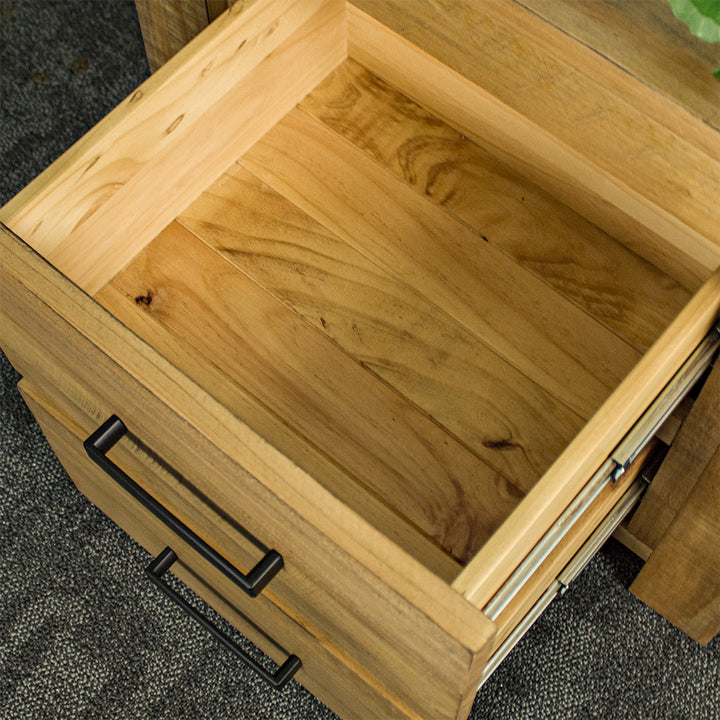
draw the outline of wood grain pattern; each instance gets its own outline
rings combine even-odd
[[[239,80],[254,68],[276,45],[277,38],[261,44],[261,49],[237,54],[236,32],[245,28],[248,38],[256,37],[272,25],[274,11],[286,11],[290,5],[280,3],[258,4],[255,12],[243,16],[242,21],[226,19],[203,34],[203,39],[192,44],[139,87],[137,91],[120,104],[2,208],[2,221],[16,231],[41,254],[52,250],[60,240],[52,237],[36,226],[41,221],[45,204],[51,209],[61,202],[67,193],[63,186],[70,185],[70,190],[80,194],[84,175],[92,170],[92,178],[104,164],[120,161],[123,156],[141,161],[150,159],[166,145],[176,140],[189,124],[182,121],[170,135],[164,132],[179,115],[173,111],[179,97],[186,96],[192,101],[193,88],[208,105],[212,105],[227,92],[228,86],[222,83],[225,78],[226,69]],[[59,229],[65,235],[92,206],[79,210],[78,217]],[[121,146],[114,149],[114,155],[107,155],[123,136],[128,138],[130,147]],[[221,72],[209,72],[217,62]],[[195,112],[201,116],[206,108],[196,107]]]
[[[418,2],[388,3],[371,0],[357,0],[356,4],[392,29],[402,28],[403,36],[541,127],[548,130],[593,163],[704,236],[720,243],[717,199],[720,177],[718,133],[672,103],[665,103],[654,118],[656,105],[646,106],[641,101],[652,94],[643,85],[511,0],[488,0],[479,5],[471,0],[438,0],[432,3]],[[482,63],[476,60],[482,48]],[[638,108],[634,96],[642,98]],[[684,200],[689,194],[694,202]]]
[[[629,525],[629,531],[648,547],[655,548],[687,500],[695,484],[711,459],[715,450],[720,444],[720,367],[717,362],[677,435],[662,466],[659,470]]]
[[[123,104],[137,107],[102,121],[61,166],[64,173],[39,179],[2,209],[3,221],[89,293],[97,291],[238,155],[299,100],[346,55],[345,6],[337,0],[292,3],[288,0],[270,0],[253,4],[246,14],[228,13],[168,63],[155,78],[146,82]],[[195,154],[196,162],[186,162],[189,154]]]
[[[714,454],[698,479],[687,500],[631,586],[633,593],[702,645],[707,645],[720,631],[720,447],[716,447]]]
[[[138,437],[151,438],[154,450],[252,533],[278,549],[303,580],[304,591],[293,599],[298,615],[325,632],[340,649],[360,665],[369,668],[386,687],[423,716],[454,718],[464,680],[477,657],[485,654],[494,626],[447,585],[344,505],[141,340],[27,248],[0,232],[3,346],[22,375],[45,388],[49,394],[67,393],[92,410],[98,423],[122,406]]]
[[[405,181],[425,197],[446,210],[539,277],[640,350],[647,350],[690,298],[689,293],[664,274],[493,156],[351,59],[346,61],[306,97],[299,106],[319,119]]]
[[[235,520],[283,551],[289,580],[269,611],[287,616],[406,715],[446,720],[467,710],[495,628],[478,609],[544,532],[716,319],[720,305],[720,274],[715,274],[503,524],[518,498],[512,486],[410,403],[354,361],[331,340],[197,239],[170,245],[156,258],[154,241],[120,277],[130,285],[105,289],[124,308],[114,317],[15,238],[1,232],[3,344],[20,370],[46,392],[70,395],[96,420],[123,405],[141,434]],[[96,290],[346,54],[345,5],[269,0],[252,5],[239,25],[231,11],[200,43],[195,43],[3,211],[3,217],[89,290]],[[584,57],[545,32],[533,46],[534,20],[506,0],[487,0],[497,13],[478,29],[496,34],[500,56],[514,52],[548,76],[529,76],[528,119],[453,71],[372,23],[365,36],[355,30],[368,19],[354,13],[352,42],[390,78],[408,79],[410,92],[470,136],[572,204],[610,229],[628,226],[621,238],[692,288],[718,264],[715,135],[664,110],[661,102],[612,98],[624,82],[603,64],[590,81],[567,70]],[[590,415],[639,356],[636,351],[515,264],[369,156],[302,111],[295,111],[268,137],[287,164],[266,178],[339,239],[483,340],[568,404]],[[301,460],[330,467],[334,484],[352,476],[350,495],[368,498],[364,516],[277,449],[231,403],[245,393],[238,405],[253,406],[264,424],[292,418],[284,432],[302,439]],[[423,521],[463,560],[497,527],[450,588],[453,562],[439,569],[395,540],[386,502],[414,517],[398,533],[417,550],[426,538],[412,526]],[[451,46],[473,71],[478,55],[461,46],[477,29],[469,0],[438,0],[418,7],[449,29]],[[683,517],[694,533],[673,537],[671,557],[683,556],[686,569],[712,536],[712,523]],[[715,611],[717,590],[707,578],[680,614],[697,628]],[[717,457],[707,466],[690,499],[705,511],[716,504]],[[558,120],[542,103],[592,95],[597,84],[600,103]],[[618,127],[648,133],[645,146],[617,135]],[[229,402],[222,393],[239,368],[246,374]],[[145,343],[118,319],[134,313],[137,332],[154,344]],[[403,14],[401,4],[384,4],[384,12]],[[260,173],[264,149],[248,165]],[[431,50],[439,25],[422,42]],[[603,139],[592,144],[591,124]]]
[[[298,654],[303,664],[296,677],[300,683],[335,711],[349,720],[365,720],[369,717],[380,717],[395,720],[421,720],[421,716],[411,710],[361,668],[358,673],[348,665],[347,660],[333,645],[309,632],[302,622],[285,613],[268,598],[266,592],[256,598],[247,597],[223,575],[182,542],[143,507],[125,494],[123,490],[90,461],[84,452],[81,443],[87,430],[59,411],[48,398],[24,381],[20,385],[23,397],[38,421],[52,448],[80,491],[96,506],[155,556],[166,547],[171,546],[180,558],[173,566],[172,573],[207,602],[277,663],[283,662],[289,651]],[[126,467],[127,452],[120,449],[120,461]],[[145,468],[144,477],[152,476],[153,469]],[[157,594],[158,605],[164,602],[162,595]],[[228,662],[237,662],[232,656],[228,655]]]
[[[589,417],[638,359],[640,354],[461,223],[417,194],[413,189],[316,119],[299,110],[291,112],[240,159],[240,163],[370,258],[444,310],[515,367],[583,417]]]
[[[300,210],[240,166],[236,164],[181,214],[179,221],[339,345],[347,353],[417,405],[521,489],[527,491],[579,430],[583,421],[518,372],[450,318]]]
[[[346,470],[320,450],[309,444],[281,419],[235,383],[227,375],[200,356],[182,339],[172,333],[148,313],[138,314],[136,304],[128,302],[128,296],[108,284],[97,297],[108,307],[112,308],[117,318],[140,335],[153,338],[153,345],[173,360],[191,378],[200,379],[206,392],[219,400],[265,440],[286,457],[290,457],[310,477],[318,479],[327,491],[425,567],[447,582],[452,582],[461,569],[461,565],[447,554],[434,542],[418,531],[379,498],[367,492]]]
[[[670,4],[661,0],[647,0],[628,2],[624,0],[572,0],[559,3],[552,0],[520,0],[521,4],[633,75],[659,95],[663,96],[716,129],[720,129],[720,90],[711,73],[720,65],[720,49],[716,44],[704,42],[693,36],[687,27],[673,15]],[[645,92],[638,102],[642,102],[649,93]]]
[[[111,283],[138,315],[148,313],[196,352],[219,369],[304,439],[340,464],[348,473],[459,560],[467,560],[512,510],[521,495],[516,488],[349,357],[309,325],[178,224],[171,225]],[[133,323],[141,331],[145,326]]]
[[[509,575],[508,569],[513,563],[510,558],[524,557],[538,541],[551,521],[563,511],[672,377],[676,371],[717,322],[720,311],[720,268],[692,299],[662,336],[603,405],[548,471],[522,501],[511,517],[488,541],[458,577],[453,586],[482,608]]]
[[[400,36],[352,5],[348,6],[349,55],[502,160],[694,292],[720,263],[716,197],[720,179],[720,163],[700,149],[683,152],[686,135],[666,137],[660,123],[645,127],[647,115],[633,109],[631,118],[623,117],[624,99],[619,103],[600,86],[595,94],[594,80],[579,100],[571,83],[566,104],[553,97],[548,88],[564,88],[561,70],[575,71],[570,63],[557,64],[553,58],[554,42],[547,42],[547,27],[514,2],[499,0],[469,7],[469,2],[446,0],[436,3],[381,3],[370,0],[361,4],[398,31]],[[488,49],[498,53],[493,69],[474,60],[480,46],[485,60]],[[704,227],[697,229],[678,213],[678,204]],[[519,35],[512,20],[531,22],[527,33]],[[576,132],[602,135],[601,143],[586,137],[576,143]],[[654,174],[631,183],[628,173],[643,175],[655,164]],[[548,73],[522,81],[528,66],[533,76],[541,67]],[[506,42],[498,41],[493,33],[500,26]],[[706,144],[715,149],[718,141],[714,132]],[[600,145],[611,145],[613,150],[600,156]],[[665,153],[666,147],[678,156],[671,162]],[[595,114],[609,124],[595,123]],[[651,199],[643,193],[652,184]],[[588,67],[596,68],[596,62],[588,60]]]

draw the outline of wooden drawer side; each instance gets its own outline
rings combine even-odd
[[[509,575],[510,558],[525,557],[540,539],[545,531],[568,505],[584,485],[611,455],[617,446],[690,355],[717,326],[720,313],[720,268],[702,287],[664,333],[525,498],[511,516],[465,568],[453,585],[479,606],[484,606]]]

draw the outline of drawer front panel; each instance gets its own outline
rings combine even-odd
[[[354,669],[365,668],[384,691],[429,717],[453,718],[488,655],[494,628],[481,612],[393,545],[245,427],[202,392],[76,288],[24,247],[13,245],[3,272],[3,346],[19,371],[56,403],[67,397],[74,411],[67,413],[78,427],[78,437],[86,437],[112,414],[120,415],[136,439],[134,452],[156,467],[170,469],[155,486],[142,472],[138,480],[149,483],[147,489],[244,573],[263,555],[245,541],[242,528],[282,554],[286,566],[263,593],[322,641],[337,649]],[[34,263],[31,292],[24,280]]]
[[[46,407],[47,399],[41,398],[36,390],[24,381],[20,385],[23,396],[39,423],[48,441],[80,491],[116,523],[125,529],[152,554],[157,555],[166,547],[171,547],[179,558],[172,568],[172,572],[217,611],[237,627],[276,663],[283,663],[290,652],[301,656],[302,666],[296,676],[298,681],[345,718],[362,720],[369,717],[410,720],[419,717],[408,710],[403,710],[377,690],[372,684],[352,671],[328,648],[324,646],[297,622],[281,611],[265,597],[251,598],[236,588],[226,577],[179,539],[153,515],[133,499],[91,462],[83,450],[82,439],[66,427],[66,423],[77,428],[55,408]],[[228,663],[236,661],[228,652]]]

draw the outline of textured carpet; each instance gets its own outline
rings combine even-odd
[[[0,718],[170,718],[323,720],[336,717],[294,681],[283,693],[272,691],[229,656],[146,581],[142,571],[150,556],[75,491],[14,388],[18,377],[2,355],[0,367]],[[632,554],[611,540],[565,595],[554,603],[480,692],[472,713],[473,720],[613,719],[657,720],[712,720],[720,718],[720,640],[703,650],[630,595],[627,588],[641,565]],[[124,0],[0,0],[0,89],[2,104],[0,143],[0,204],[8,199],[143,80],[148,73],[133,4]]]

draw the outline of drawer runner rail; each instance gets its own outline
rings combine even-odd
[[[616,505],[540,598],[489,659],[484,671],[478,689],[484,684],[503,660],[517,644],[534,623],[555,598],[564,594],[570,584],[580,573],[639,500],[647,485],[643,477],[638,477]]]
[[[720,320],[682,366],[672,379],[612,453],[611,458],[616,467],[613,473],[613,481],[617,480],[634,461],[645,446],[705,372],[713,363],[713,358],[720,345]]]
[[[508,605],[553,550],[568,533],[606,486],[620,478],[666,420],[711,365],[720,344],[720,321],[683,364],[670,381],[575,498],[485,606],[482,611],[490,620],[495,620]]]

